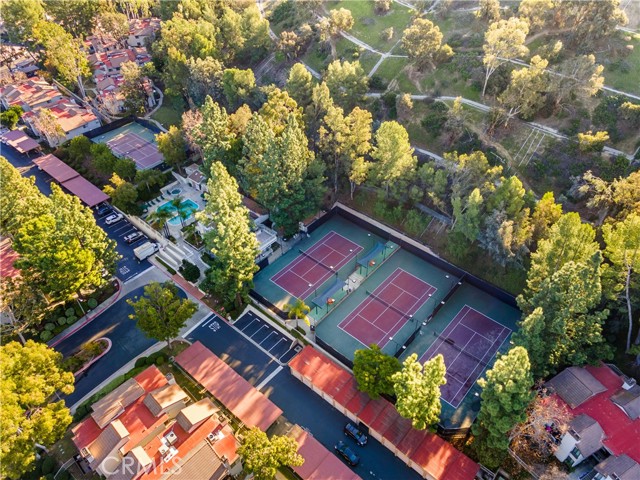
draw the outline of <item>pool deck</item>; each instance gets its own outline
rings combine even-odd
[[[200,192],[190,187],[176,181],[162,188],[162,195],[148,203],[148,209],[146,215],[148,217],[157,211],[163,205],[180,196],[183,201],[190,200],[198,205],[198,211],[203,211],[205,204]],[[170,220],[167,224],[172,235],[176,237],[180,235],[180,231],[183,225],[179,221],[174,224]],[[195,222],[195,214],[184,220],[185,226]],[[180,193],[176,194],[170,192],[176,189],[181,189]]]

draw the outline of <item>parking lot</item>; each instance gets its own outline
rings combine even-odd
[[[114,211],[100,215],[94,209],[94,214],[97,224],[105,230],[109,237],[117,242],[117,251],[123,258],[117,263],[116,275],[121,281],[125,282],[142,272],[151,267],[151,265],[148,260],[138,262],[133,253],[134,248],[138,247],[148,240],[145,235],[129,245],[123,238],[138,230],[124,218],[116,223],[109,225],[106,224],[105,219]]]
[[[250,311],[246,313],[235,322],[234,326],[250,338],[263,349],[267,351],[272,357],[285,364],[296,355],[297,350],[291,348],[292,341],[282,333]]]

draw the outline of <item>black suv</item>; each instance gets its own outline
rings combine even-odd
[[[354,466],[358,465],[360,459],[344,442],[340,441],[334,447],[336,451],[340,454],[349,465]]]
[[[368,438],[366,434],[365,434],[354,425],[351,423],[347,423],[344,428],[344,434],[352,438],[359,446],[363,446],[367,444]]]
[[[109,204],[101,204],[97,209],[97,214],[100,216],[106,215],[108,213],[112,212],[112,210]]]

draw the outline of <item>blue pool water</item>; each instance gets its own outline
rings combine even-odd
[[[187,214],[184,219],[185,221],[192,216],[195,212],[199,210],[199,207],[197,203],[189,199],[187,199],[180,204],[180,212]],[[173,213],[179,210],[170,202],[166,202],[157,208],[160,210],[167,211]],[[176,216],[167,221],[171,225],[181,225],[181,220],[179,216]]]

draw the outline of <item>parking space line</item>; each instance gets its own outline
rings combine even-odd
[[[276,333],[277,332],[270,332],[260,343],[261,346],[266,340],[270,338],[270,336]]]
[[[263,325],[253,334],[249,337],[253,339],[257,333],[261,331],[262,329],[266,327],[268,331],[269,327],[267,325]]]
[[[252,319],[251,322],[244,327],[239,330],[244,331],[254,323],[255,319]],[[259,321],[258,319],[258,323],[260,323]]]
[[[278,366],[278,368],[277,368],[258,385],[255,388],[258,390],[260,390],[279,373],[283,370],[283,366]]]
[[[284,340],[285,340],[284,338],[280,338],[276,344],[270,349],[268,351],[270,352],[275,348]]]

